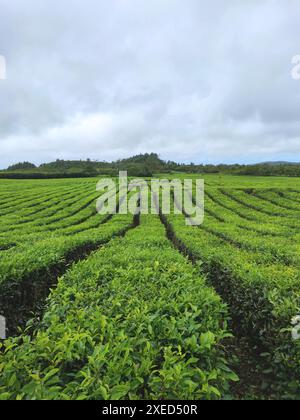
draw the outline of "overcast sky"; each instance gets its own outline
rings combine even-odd
[[[15,162],[27,160],[37,163],[60,159],[115,159],[143,152],[157,152],[164,158],[178,161],[211,162],[254,162],[270,160],[285,160],[300,161],[300,81],[291,79],[292,57],[300,53],[300,0],[42,0],[0,0],[0,55],[5,56],[7,63],[7,80],[0,80],[0,168]]]

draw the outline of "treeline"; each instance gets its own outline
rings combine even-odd
[[[270,163],[268,164],[248,165],[238,171],[238,174],[243,175],[269,176],[281,176],[296,177],[300,177],[300,164],[293,163],[277,164],[272,164]]]
[[[242,165],[238,164],[228,165],[223,164],[217,165],[206,165],[202,164],[198,165],[192,163],[188,164],[182,164],[171,161],[164,161],[154,152],[149,154],[141,154],[127,159],[119,160],[113,162],[86,160],[68,161],[59,159],[54,162],[44,164],[37,166],[29,162],[18,163],[9,167],[5,170],[0,172],[0,178],[5,178],[20,179],[25,178],[29,179],[46,178],[63,178],[96,177],[100,175],[117,176],[120,171],[127,171],[129,176],[146,177],[150,177],[155,174],[162,173],[178,172],[200,174],[226,174],[239,175],[262,176],[281,176],[300,177],[300,164],[294,163],[277,162],[271,163],[264,163],[253,165]]]

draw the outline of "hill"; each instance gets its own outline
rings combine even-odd
[[[117,176],[120,171],[127,171],[129,176],[146,177],[150,177],[157,173],[167,173],[176,172],[201,174],[214,173],[241,175],[266,176],[283,176],[300,177],[300,163],[280,162],[268,162],[249,165],[232,164],[232,165],[221,164],[217,165],[207,164],[182,164],[171,161],[164,161],[155,153],[145,153],[111,162],[103,161],[94,161],[90,159],[84,160],[64,160],[58,159],[54,162],[46,163],[36,166],[29,162],[18,163],[10,166],[5,170],[0,171],[0,178],[11,178],[18,179],[27,178],[31,179],[38,178],[64,178],[95,177],[100,175]]]

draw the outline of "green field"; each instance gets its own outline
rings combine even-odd
[[[184,215],[126,215],[100,216],[96,211],[96,178],[57,180],[0,180],[0,314],[6,317],[9,339],[0,341],[0,399],[248,399],[300,399],[300,341],[292,338],[292,319],[300,313],[300,178],[268,177],[248,177],[224,175],[205,175],[205,223],[198,227],[186,227]],[[188,178],[196,175],[172,174],[166,178]]]

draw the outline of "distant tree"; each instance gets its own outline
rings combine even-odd
[[[36,169],[36,166],[33,164],[29,162],[21,162],[23,163],[18,163],[10,166],[6,169],[9,171],[24,170],[29,170]]]

